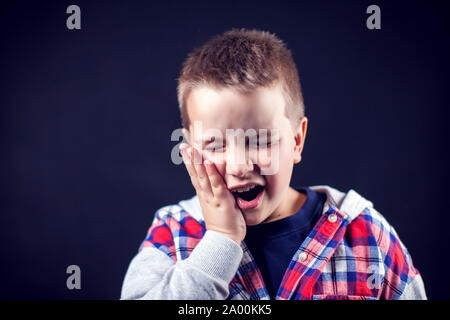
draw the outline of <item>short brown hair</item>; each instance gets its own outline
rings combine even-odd
[[[189,120],[186,108],[186,100],[191,90],[201,85],[208,85],[218,89],[225,88],[232,88],[244,92],[248,92],[259,87],[268,87],[280,81],[286,103],[285,114],[294,126],[304,116],[304,106],[300,82],[297,69],[290,50],[286,48],[285,44],[273,34],[265,31],[241,29],[233,29],[214,37],[202,46],[193,50],[184,62],[178,81],[177,93],[183,128],[189,128]]]

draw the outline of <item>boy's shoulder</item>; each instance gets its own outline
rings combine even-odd
[[[351,189],[345,193],[326,185],[324,186],[315,186],[309,187],[314,191],[321,193],[325,193],[327,195],[323,211],[325,213],[332,207],[340,212],[347,221],[348,223],[348,229],[352,230],[354,229],[369,230],[369,229],[378,234],[382,232],[388,232],[393,230],[393,228],[381,213],[375,209],[372,201],[368,200],[354,190]]]
[[[205,232],[205,224],[202,216],[201,209],[197,196],[194,196],[189,199],[183,200],[175,204],[166,205],[157,210],[154,215],[152,222],[144,240],[137,251],[147,248],[154,247],[165,253],[176,261],[187,257],[185,247],[188,246],[191,250],[203,236]]]
[[[325,205],[324,212],[332,206],[342,213],[348,221],[348,225],[346,231],[347,239],[352,239],[355,246],[363,244],[367,246],[377,247],[381,251],[383,255],[395,255],[393,257],[401,260],[405,259],[412,270],[415,270],[412,264],[410,256],[405,246],[400,239],[395,229],[380,212],[375,209],[373,203],[365,198],[353,189],[349,190],[346,194],[328,186],[316,186],[310,188],[315,191],[327,193],[327,199]]]
[[[164,221],[168,219],[173,219],[177,221],[181,221],[187,217],[185,216],[189,216],[199,222],[202,222],[203,220],[202,210],[197,196],[196,195],[188,199],[182,200],[175,204],[166,205],[157,210],[155,213],[153,221],[159,220]]]
[[[354,190],[343,193],[335,189],[325,186],[311,187],[315,191],[327,193],[326,210],[333,206],[329,212],[339,212],[346,221],[345,235],[339,243],[333,255],[333,262],[325,268],[324,274],[332,274],[337,270],[351,276],[357,274],[361,279],[368,279],[356,285],[357,289],[365,288],[370,281],[370,288],[376,289],[379,284],[381,288],[380,295],[387,299],[405,298],[410,299],[426,298],[420,273],[414,266],[410,253],[399,237],[395,229],[380,212],[375,209],[372,202],[366,199]],[[383,281],[384,285],[376,282]]]

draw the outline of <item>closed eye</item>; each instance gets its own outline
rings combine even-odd
[[[218,152],[223,151],[224,147],[222,146],[214,146],[210,147],[207,147],[206,150],[212,152]]]
[[[253,142],[249,144],[251,148],[252,147],[255,148],[255,147],[260,148],[269,147],[273,143],[264,141],[259,141],[257,142]]]

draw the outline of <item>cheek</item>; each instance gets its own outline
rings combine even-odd
[[[250,150],[249,153],[250,158],[254,164],[258,165],[261,169],[264,169],[269,167],[275,162],[278,160],[279,152],[277,149],[271,148],[262,148],[258,149]]]
[[[216,164],[216,167],[219,173],[222,177],[223,178],[225,179],[226,171],[226,165],[223,163],[219,164]]]
[[[204,150],[203,153],[205,157],[206,158],[211,161],[217,166],[223,164],[224,162],[224,153],[222,152],[212,152]]]
[[[268,147],[270,148],[262,148],[257,150],[253,150],[249,153],[253,163],[258,165],[261,169],[261,174],[269,176],[278,174],[281,171],[287,166],[293,162],[292,153],[287,152],[289,151],[288,147],[282,144],[279,144]]]
[[[263,152],[259,156],[260,159],[266,162],[263,169],[263,164],[257,164],[261,167],[261,171],[267,171],[265,177],[267,184],[267,191],[269,198],[275,201],[284,194],[282,191],[289,186],[293,167],[293,153],[289,151],[289,146],[280,144],[275,151],[272,147],[268,152]]]
[[[290,184],[290,175],[287,171],[290,169],[286,166],[282,166],[280,170],[277,174],[273,175],[269,175],[265,176],[266,186],[266,196],[265,200],[268,207],[269,212],[271,209],[272,211],[279,206],[284,197],[286,191]]]

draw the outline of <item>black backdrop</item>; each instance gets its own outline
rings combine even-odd
[[[118,299],[125,272],[152,220],[154,211],[160,207],[193,196],[193,191],[184,168],[170,163],[170,152],[176,143],[170,140],[171,132],[180,126],[176,94],[176,77],[188,52],[214,35],[234,27],[258,28],[273,32],[286,42],[293,52],[303,85],[309,128],[302,163],[295,168],[292,185],[327,184],[344,191],[352,188],[374,202],[375,206],[395,227],[422,274],[429,298],[449,298],[448,253],[449,220],[447,206],[448,157],[447,148],[448,94],[447,90],[449,21],[442,3],[425,1],[163,1],[72,1],[2,1],[0,19],[1,57],[1,145],[0,298],[59,299]],[[381,30],[367,30],[365,9],[373,3],[381,7]],[[66,267],[73,264],[81,267],[81,290],[67,290],[66,285]],[[81,7],[81,30],[68,30],[66,9],[71,3]]]

